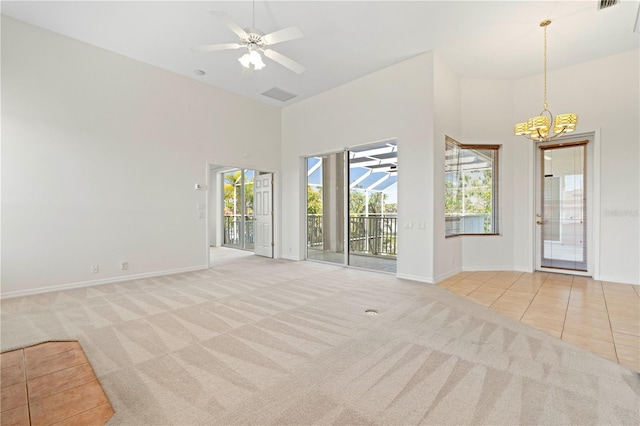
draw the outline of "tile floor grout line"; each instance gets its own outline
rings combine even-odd
[[[567,305],[565,309],[564,319],[563,319],[560,339],[563,340],[562,338],[564,335],[569,306],[571,299],[571,298],[573,291],[573,283],[574,279],[572,279],[572,283],[570,288],[569,297],[567,301]]]
[[[26,380],[27,382],[33,380],[43,377],[55,372],[60,371],[66,370],[66,369],[76,367],[76,366],[84,364],[85,362],[68,367],[65,368],[65,369],[52,371],[48,373],[42,374],[39,375],[31,378],[26,378]],[[25,368],[26,370],[26,366],[25,364]],[[69,351],[64,351],[67,352]]]
[[[538,294],[540,290],[540,289],[549,276],[548,274],[538,288],[536,292],[531,299],[525,310],[519,320],[519,322],[522,322],[522,319],[526,313],[529,309],[534,300]]]
[[[568,290],[568,297],[559,296],[550,294],[545,296],[549,298],[551,302],[562,302],[563,314],[563,318],[557,320],[561,325],[558,338],[565,341],[592,352],[603,358],[608,359],[621,365],[615,338],[613,335],[613,322],[610,315],[611,307],[607,302],[607,293],[602,282],[591,279],[591,282],[580,282],[581,277],[576,276],[572,276],[570,280],[565,280],[561,290]],[[578,332],[576,336],[586,341],[592,341],[606,344],[609,349],[613,343],[615,356],[607,355],[588,348],[581,344],[576,344],[569,340],[568,329],[569,309],[573,307],[582,311],[589,295],[587,293],[587,287],[592,288],[591,283],[600,286],[600,294],[591,294],[591,297],[595,297],[599,302],[597,303],[603,303],[605,308],[603,314],[607,316],[607,325],[602,331],[608,335],[604,339],[591,337],[587,334]],[[521,279],[523,275],[513,281],[506,287],[502,287],[498,286],[487,292],[488,298],[485,300],[494,300],[488,305],[484,305],[484,303],[471,299],[471,301],[483,305],[493,311],[503,315],[510,316],[518,321],[536,328],[523,320],[528,312],[532,312],[533,302],[542,295],[541,291],[545,288],[555,288],[553,283],[548,279],[554,276],[549,274],[541,275],[541,281],[536,280],[529,283],[537,285],[537,291],[530,293],[524,292],[520,294],[530,296],[529,302],[523,313],[519,318],[492,308],[498,300],[511,290]],[[497,277],[485,279],[470,292],[465,295],[451,291],[460,297],[467,298],[471,295],[480,292],[483,285],[491,284]],[[592,321],[597,319],[597,317],[592,317],[593,312],[587,309],[586,316],[583,320]],[[541,330],[553,335],[556,335],[550,332],[553,328],[540,328]],[[622,334],[630,336],[637,337],[635,333],[629,333],[621,332]],[[580,327],[588,329],[590,325],[582,323]],[[636,347],[633,345],[628,345],[620,344],[621,347]],[[512,314],[518,315],[517,310],[513,309]],[[603,318],[602,325],[606,324]],[[579,297],[582,293],[583,298]],[[639,369],[634,366],[633,369]],[[637,291],[633,288],[634,293]],[[585,312],[581,314],[584,316]]]
[[[514,285],[517,280],[513,283],[511,283],[511,285],[502,291],[502,293],[487,307],[489,308],[506,293],[506,291]]]
[[[92,382],[96,382],[99,387],[102,387],[96,376],[96,378],[80,385],[75,386],[53,394],[47,396],[36,401],[40,401],[45,398],[60,394],[60,393],[86,385]],[[83,413],[104,405],[110,405],[110,402],[107,398],[107,403],[99,405],[77,413],[72,415],[55,421],[52,425],[62,422],[70,418]],[[102,389],[102,390],[104,394],[104,390]],[[105,395],[106,397],[106,392]]]
[[[604,283],[601,282],[601,286],[605,308],[607,312],[607,320],[609,324],[612,339],[615,357],[616,357],[616,360],[619,364],[619,359],[617,351],[617,349],[615,341],[615,337],[613,333],[613,328],[611,322],[611,318],[609,312],[609,306],[608,308],[606,293],[604,289]]]
[[[27,372],[26,353],[25,348],[21,348],[22,354],[24,370],[23,373],[24,382],[26,397],[27,412],[29,423],[30,426],[32,424],[31,413],[31,408],[29,400],[29,390],[27,382],[28,382],[27,376]]]
[[[97,380],[97,376],[95,376],[95,371],[94,374],[94,378],[84,383],[68,388],[59,391],[33,400],[33,402],[41,401],[41,400],[46,398],[74,388],[81,386],[94,380]],[[93,370],[91,366],[88,362],[84,362],[84,363],[58,370],[52,372],[44,375],[38,376],[38,378],[44,377],[62,371],[69,370],[69,369],[77,367],[81,365],[87,365]],[[34,379],[29,380],[30,381]]]
[[[64,422],[64,421],[74,417],[90,411],[95,409],[99,407],[106,406],[110,405],[110,402],[107,402],[107,403],[99,405],[96,406],[69,416],[57,421],[50,426],[52,426],[59,423]]]

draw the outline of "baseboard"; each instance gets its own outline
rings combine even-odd
[[[459,273],[463,272],[462,268],[456,268],[456,269],[449,271],[444,274],[440,275],[436,277],[435,282],[436,284],[447,279],[448,278],[453,276]]]
[[[463,265],[462,271],[469,272],[473,272],[496,271],[511,271],[528,272],[518,268],[516,268],[512,265],[476,265],[478,266],[472,265]]]
[[[6,299],[33,295],[65,290],[115,283],[155,277],[174,274],[190,272],[209,269],[206,266],[192,267],[138,274],[107,278],[96,280],[78,282],[37,288],[26,290],[13,291],[6,293],[0,293],[0,299]]]
[[[283,255],[279,258],[286,260],[296,261],[300,261],[304,260],[304,259],[291,255]]]
[[[434,281],[432,277],[427,277],[410,275],[406,274],[396,274],[396,277],[402,279],[420,282],[430,284],[434,284]]]
[[[640,283],[632,281],[627,278],[617,276],[602,274],[601,273],[598,277],[594,277],[595,280],[602,281],[624,284],[636,285],[640,285]]]

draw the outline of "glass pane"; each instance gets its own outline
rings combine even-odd
[[[462,192],[461,219],[461,234],[488,234],[495,233],[493,207],[494,194],[493,175],[496,151],[492,149],[461,149],[460,155]]]
[[[542,245],[541,265],[545,267],[580,270],[586,270],[586,221],[585,208],[586,204],[585,183],[585,154],[586,144],[577,146],[561,147],[543,150],[542,167],[543,173],[541,225]]]
[[[344,171],[344,153],[338,153],[317,157],[307,157],[307,258],[341,264],[345,264],[344,237],[344,190],[345,186]]]
[[[243,227],[244,231],[244,248],[250,250],[254,250],[254,212],[253,208],[254,178],[255,172],[252,170],[244,170],[244,202],[245,206]]]
[[[239,169],[224,173],[223,186],[224,184],[224,236],[223,245],[239,248],[242,248],[242,238],[243,226],[241,214],[242,208],[242,173]]]
[[[450,142],[447,138],[445,148],[445,236],[452,236],[461,234],[462,212],[462,196],[460,170],[461,170],[460,157],[461,149],[456,143]]]
[[[397,146],[394,142],[349,151],[349,265],[369,269],[391,272],[396,272],[397,243]]]

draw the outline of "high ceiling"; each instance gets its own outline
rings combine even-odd
[[[288,105],[424,52],[437,49],[444,60],[463,78],[515,79],[542,73],[542,30],[538,23],[547,18],[554,22],[549,28],[549,70],[555,69],[640,47],[640,34],[633,32],[638,11],[639,1],[622,0],[615,6],[599,11],[599,0],[581,1],[274,1],[256,0],[255,5],[255,26],[266,34],[292,25],[299,27],[306,37],[276,45],[273,49],[306,66],[306,71],[300,76],[266,58],[266,68],[248,77],[241,76],[241,66],[237,60],[244,51],[235,50],[194,54],[190,49],[197,45],[238,42],[237,36],[208,12],[212,10],[223,10],[244,29],[252,26],[252,3],[248,1],[165,1],[161,2],[93,1],[61,2],[53,1],[1,1],[2,14],[238,94],[277,106]],[[298,96],[283,103],[261,95],[273,86]],[[204,70],[206,75],[196,75],[195,70]]]

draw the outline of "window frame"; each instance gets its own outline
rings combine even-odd
[[[502,145],[498,144],[463,144],[448,136],[445,136],[445,209],[445,238],[460,236],[493,236],[500,235],[499,211],[500,207],[499,198],[500,184],[500,154]],[[449,199],[452,188],[447,186],[447,182],[452,180],[450,174],[453,174],[459,185],[454,185],[456,196],[461,204],[465,201],[462,198],[462,189],[463,175],[461,159],[465,150],[477,151],[484,150],[489,150],[493,151],[491,169],[491,211],[490,215],[491,223],[491,228],[490,232],[463,232],[461,219],[463,215],[461,211],[458,214],[458,221],[453,221],[449,218],[455,218],[451,212],[447,212]],[[457,222],[457,226],[452,226],[452,222]],[[459,209],[462,210],[462,204]]]

